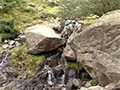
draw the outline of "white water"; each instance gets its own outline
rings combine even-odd
[[[5,67],[8,63],[6,59],[8,58],[9,52],[7,52],[7,53],[0,64],[0,67]]]
[[[53,75],[52,69],[49,69],[48,72],[48,82],[47,80],[48,84],[53,85],[55,83],[52,81]]]
[[[60,66],[62,66],[62,68],[64,71],[63,75],[59,76],[56,76],[60,78],[60,81],[57,81],[57,77],[56,79],[53,72],[53,70],[48,64],[47,66],[47,62],[44,66],[44,67],[41,72],[43,72],[47,74],[47,78],[46,76],[47,82],[46,80],[47,84],[52,85],[52,87],[57,87],[62,89],[60,90],[66,90],[65,79],[65,72],[66,64],[66,60],[63,58],[60,59],[56,62],[58,62],[58,66],[57,64],[58,68]],[[53,58],[58,57],[59,54],[55,54],[57,55],[54,55],[47,59],[48,61],[51,60],[56,60]],[[44,86],[43,90],[47,89],[45,87]],[[60,82],[60,83],[59,84],[59,82]]]
[[[54,84],[56,80],[54,76],[54,74],[52,68],[51,68],[47,65],[45,65],[43,69],[45,72],[47,70],[48,75],[47,79],[47,83],[51,85],[53,85]]]
[[[62,77],[62,81],[61,85],[64,86],[65,80],[65,74],[63,74]]]

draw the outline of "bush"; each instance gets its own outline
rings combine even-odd
[[[3,9],[0,11],[5,13],[10,11],[11,9],[21,5],[23,2],[23,0],[3,0],[5,1],[2,1],[1,0],[0,5],[2,8]]]
[[[92,14],[100,16],[107,12],[115,10],[120,9],[120,0],[62,0],[59,2],[59,6],[60,5],[58,14],[59,16],[64,18],[67,19],[74,19],[79,18],[83,16],[85,17],[90,15]]]
[[[75,1],[71,0],[61,0],[59,3],[59,10],[57,14],[59,16],[65,19],[75,19],[80,17],[81,15],[80,11],[79,13],[80,9],[80,2],[81,4],[80,0],[73,0]]]
[[[33,7],[27,6],[23,6],[22,8],[21,6],[21,11],[31,13],[35,13],[35,9]]]
[[[115,10],[120,9],[120,0],[89,0],[85,2],[86,6],[84,8],[87,8],[87,12],[88,10],[87,14],[94,14],[100,16],[104,15],[103,14],[108,12],[111,11]],[[84,10],[85,9],[83,9],[83,10]]]
[[[2,33],[2,41],[4,41],[6,39],[13,39],[19,34],[18,29],[17,31],[14,27],[14,19],[9,19],[11,20],[4,20],[0,21],[0,33]]]

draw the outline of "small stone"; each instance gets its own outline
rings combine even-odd
[[[39,85],[38,84],[34,90],[43,90],[44,89],[44,85],[40,84]]]
[[[84,86],[87,88],[91,86],[91,83],[90,82],[86,82],[86,84]]]
[[[88,90],[88,89],[84,87],[80,87],[82,88],[78,90]]]
[[[9,45],[8,48],[11,49],[14,47],[11,45]]]
[[[9,46],[8,44],[5,44],[1,47],[6,48],[10,47]]]
[[[65,72],[63,71],[61,66],[56,66],[58,67],[54,67],[53,70],[54,74],[59,76],[63,74]]]
[[[19,36],[21,39],[25,39],[27,37],[25,35],[21,35]]]
[[[15,38],[15,41],[20,41],[20,40],[19,36],[18,38]]]
[[[12,40],[8,43],[11,45],[12,45],[16,42],[13,40]]]
[[[73,83],[77,88],[80,84],[79,81],[80,83],[79,79],[73,79]]]
[[[88,88],[84,87],[80,87],[82,88],[78,90],[107,90],[100,86],[92,86]]]
[[[103,87],[99,86],[92,86],[87,89],[89,90],[105,90]]]
[[[106,84],[105,89],[108,90],[109,90],[115,87],[115,83],[111,83],[107,85]]]
[[[73,77],[77,76],[76,75],[76,70],[75,69],[71,69],[68,74],[68,76]]]
[[[59,87],[55,87],[51,88],[46,89],[48,90],[61,90],[61,88]]]
[[[16,46],[20,46],[21,45],[17,40],[15,43]]]
[[[0,83],[2,83],[7,80],[6,76],[3,74],[1,75],[0,76]]]
[[[67,90],[76,90],[72,88],[74,88],[74,85],[72,81],[73,79],[71,77],[67,83]]]
[[[8,42],[8,40],[5,40],[4,43],[7,44]]]

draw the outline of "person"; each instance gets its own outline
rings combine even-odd
[[[67,40],[74,31],[76,32],[80,32],[81,30],[81,24],[80,24],[74,20],[68,20],[65,22],[65,26],[61,34],[61,37]]]

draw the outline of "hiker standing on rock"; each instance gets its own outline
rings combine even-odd
[[[75,31],[76,32],[80,32],[81,30],[81,24],[80,24],[74,20],[68,20],[65,22],[65,26],[64,29],[61,34],[61,37],[65,39],[68,39],[73,32]]]

